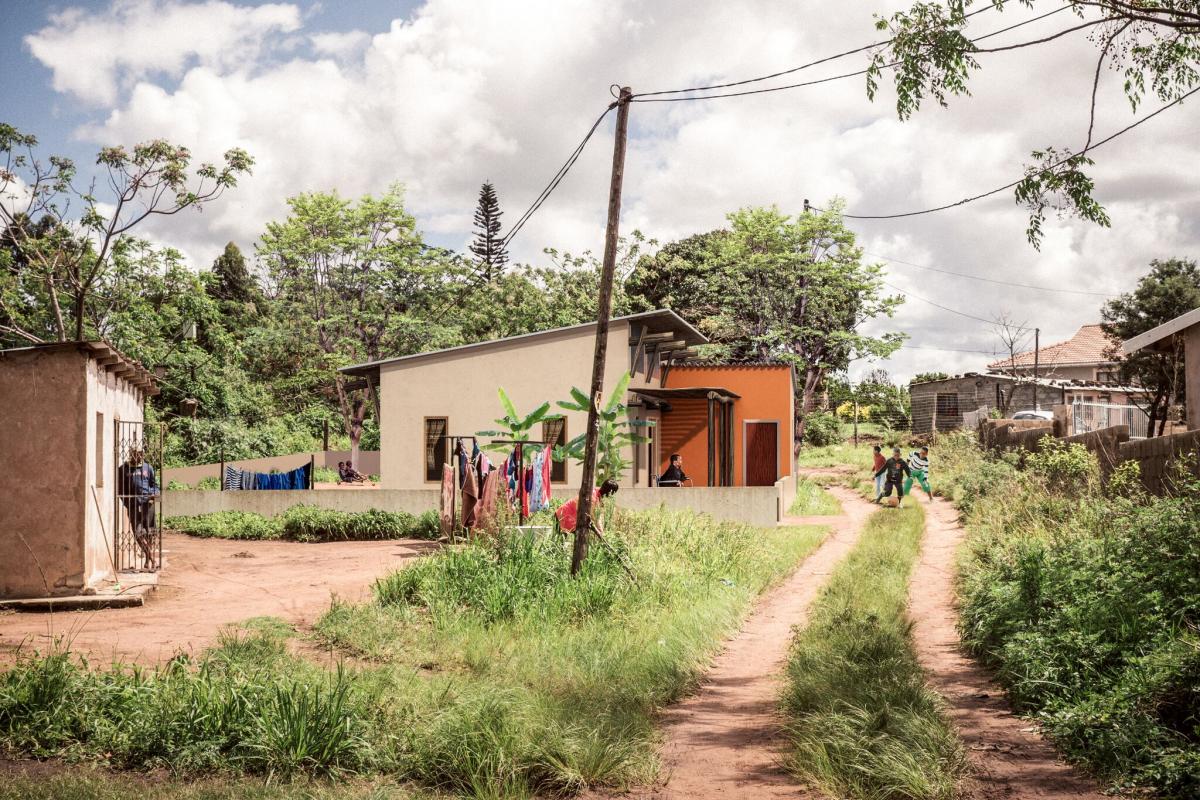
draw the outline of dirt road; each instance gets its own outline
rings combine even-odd
[[[417,540],[315,544],[204,539],[169,533],[164,535],[165,564],[158,589],[144,607],[47,614],[0,614],[0,665],[11,662],[18,648],[46,651],[56,638],[69,637],[72,651],[88,654],[93,664],[105,664],[114,659],[151,665],[163,662],[180,651],[195,654],[214,643],[222,626],[252,617],[273,615],[297,625],[311,624],[330,604],[331,595],[352,601],[368,598],[373,580],[438,547],[434,543]]]
[[[764,596],[738,635],[728,642],[695,694],[662,712],[661,718],[666,740],[663,753],[665,785],[636,791],[631,796],[672,800],[755,799],[812,796],[780,767],[785,745],[777,708],[793,626],[805,624],[807,611],[836,564],[852,550],[870,510],[845,504],[849,491],[836,487],[831,490],[850,512],[837,517],[810,518],[834,525],[832,533],[787,580]]]
[[[914,624],[913,634],[917,654],[928,676],[928,684],[945,699],[948,716],[966,746],[973,772],[960,786],[959,796],[965,800],[995,800],[999,798],[1039,798],[1043,800],[1100,800],[1104,797],[1094,784],[1062,761],[1051,744],[1039,736],[1031,723],[1012,714],[1003,693],[982,667],[961,651],[957,629],[955,582],[956,552],[964,536],[955,508],[939,497],[926,508],[926,526],[920,559],[910,582],[910,615]]]

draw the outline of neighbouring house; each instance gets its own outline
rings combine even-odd
[[[794,396],[791,367],[776,364],[732,365],[697,363],[696,347],[708,340],[672,310],[656,310],[613,319],[610,324],[604,385],[606,396],[625,371],[632,375],[626,400],[630,418],[652,422],[649,444],[633,446],[625,456],[632,466],[623,478],[625,486],[653,486],[672,452],[684,453],[685,468],[697,486],[771,485],[781,477],[792,475]],[[522,415],[548,401],[567,400],[572,386],[586,392],[590,384],[596,324],[589,323],[347,367],[341,371],[378,388],[381,436],[381,478],[383,490],[436,487],[451,455],[450,438],[497,428],[495,419],[503,415],[496,390],[502,386]],[[566,410],[562,419],[544,421],[530,438],[553,443],[567,441],[585,431],[586,413]],[[555,462],[552,471],[552,484],[578,486],[578,465],[572,462]]]
[[[105,343],[92,341],[55,343],[0,351],[0,461],[6,465],[0,476],[0,598],[56,597],[89,593],[120,570],[118,546],[113,537],[124,522],[116,506],[118,423],[140,432],[145,398],[158,392],[152,374]]]
[[[1200,430],[1200,308],[1196,308],[1123,343],[1121,348],[1125,354],[1131,354],[1140,350],[1168,350],[1180,341],[1184,349],[1184,391],[1186,407],[1186,421],[1188,430]]]

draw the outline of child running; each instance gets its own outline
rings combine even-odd
[[[929,448],[925,446],[918,451],[913,451],[908,460],[909,476],[904,483],[904,493],[910,493],[914,478],[926,492],[929,498],[929,502],[933,501],[932,492],[928,481],[929,461]]]
[[[880,472],[883,468],[886,460],[882,453],[882,449],[880,445],[873,446],[873,464],[872,471],[874,475],[875,493],[875,503],[879,502],[883,494],[884,478]]]
[[[876,477],[885,476],[885,485],[882,497],[890,497],[893,487],[897,490],[897,508],[901,505],[905,492],[902,477],[910,474],[909,467],[902,457],[900,448],[895,447],[891,458],[887,459],[882,468],[876,473]]]

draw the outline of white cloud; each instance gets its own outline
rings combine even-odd
[[[300,25],[300,10],[293,4],[273,4],[245,7],[218,0],[196,3],[147,0],[117,0],[106,13],[96,14],[77,7],[52,15],[48,26],[24,39],[34,56],[53,70],[53,88],[93,105],[110,105],[117,101],[121,87],[132,81],[162,75],[177,77],[193,62],[233,70],[253,65],[269,35],[297,30]]]
[[[647,5],[625,0],[534,1],[512,4],[433,0],[374,35],[307,30],[296,7],[141,1],[117,3],[109,13],[65,12],[29,40],[36,56],[52,69],[60,91],[105,98],[106,115],[77,133],[96,144],[167,137],[209,160],[237,144],[257,158],[254,176],[202,213],[171,218],[154,232],[206,265],[230,238],[249,246],[296,192],[333,188],[348,196],[381,191],[395,180],[407,184],[409,203],[427,233],[465,245],[478,185],[487,178],[496,185],[508,221],[513,221],[540,190],[610,99],[608,86],[619,81],[643,92],[765,73],[875,39],[871,12],[886,10],[882,3],[805,5],[776,0],[747,7],[718,0],[675,0]],[[910,121],[897,121],[887,81],[876,103],[867,102],[861,77],[793,91],[698,103],[640,104],[633,106],[623,225],[664,241],[721,225],[726,213],[742,205],[773,203],[792,211],[842,195],[850,212],[889,213],[951,202],[1014,180],[1030,150],[1052,144],[1079,145],[1085,131],[1095,49],[1089,42],[1062,40],[1050,49],[983,56],[984,70],[971,82],[973,97],[953,99],[948,110],[930,104]],[[1051,220],[1040,254],[1024,241],[1025,216],[1008,193],[943,213],[890,221],[851,221],[868,252],[998,279],[1107,292],[1128,290],[1151,258],[1195,254],[1200,245],[1200,193],[1178,168],[1197,159],[1190,108],[1179,108],[1095,153],[1098,194],[1114,217],[1113,229]],[[1102,297],[1048,293],[991,284],[893,265],[889,282],[936,302],[988,319],[1004,310],[1041,327],[1046,337],[1069,336],[1079,324],[1096,320]],[[514,242],[515,259],[537,259],[542,247],[601,250],[611,147],[611,115],[559,190]],[[911,299],[892,322],[875,323],[874,330],[905,329],[915,345],[953,350],[906,349],[885,364],[895,375],[980,368],[989,356],[952,351],[993,349],[996,340],[988,326]],[[1103,136],[1132,121],[1116,74],[1105,76],[1095,130]],[[861,67],[865,60],[855,57],[781,80],[813,78]],[[166,43],[158,54],[122,45],[133,35]],[[992,30],[1017,20],[1009,14],[980,16],[980,30]],[[1005,36],[1006,40],[1056,30],[1053,19]],[[82,68],[86,48],[102,55],[93,74]],[[291,35],[284,60],[274,34]]]

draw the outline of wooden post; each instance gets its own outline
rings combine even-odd
[[[327,419],[323,421],[323,451],[328,452],[329,450],[329,423]]]
[[[853,440],[855,449],[859,446],[859,432],[858,428],[859,406],[857,399],[855,399],[853,409]]]
[[[1039,341],[1040,337],[1040,329],[1035,327],[1034,373],[1033,376],[1034,380],[1033,384],[1034,406],[1034,410],[1040,410],[1038,387],[1040,347]]]
[[[707,422],[707,485],[711,487],[716,485],[715,476],[716,430],[714,423],[714,402],[712,393],[709,393],[707,400],[707,409],[708,413]]]
[[[577,574],[587,554],[589,533],[592,525],[592,503],[599,434],[599,407],[602,394],[617,245],[627,137],[629,108],[632,93],[629,87],[622,87],[616,104],[617,112],[605,245],[599,291],[597,324],[584,457],[581,472],[581,484],[577,502],[577,518],[571,567],[571,575]]]
[[[315,455],[310,453],[310,465],[308,489],[312,491],[315,487]]]
[[[220,446],[219,482],[219,486],[220,490],[224,490],[225,457],[224,453],[223,440]]]

